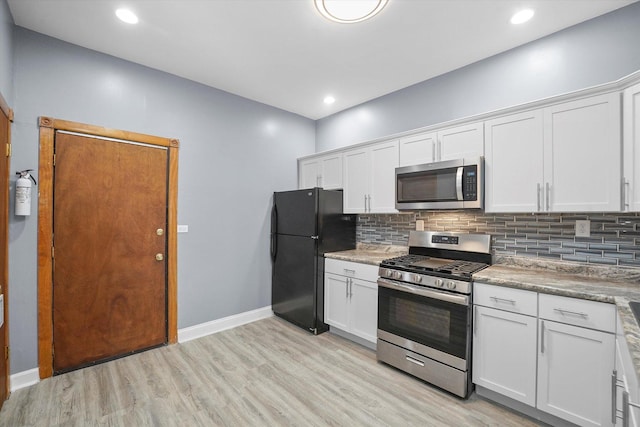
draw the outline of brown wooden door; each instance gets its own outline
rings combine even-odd
[[[166,263],[164,259],[166,245],[168,156],[166,149],[60,132],[55,133],[53,256],[53,368],[57,373],[159,345],[167,342]]]
[[[0,196],[2,200],[0,211],[0,293],[3,301],[0,309],[3,313],[2,318],[3,323],[0,329],[0,408],[8,396],[8,353],[7,349],[8,343],[8,226],[9,204],[9,171],[10,163],[9,159],[10,135],[10,121],[5,108],[0,110]],[[0,95],[0,100],[4,105],[4,101]]]

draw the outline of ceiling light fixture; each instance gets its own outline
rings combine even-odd
[[[129,24],[135,24],[139,22],[137,15],[129,9],[121,8],[122,9],[117,9],[115,13],[118,18],[122,21]]]
[[[357,23],[371,18],[382,10],[389,0],[314,0],[315,6],[319,12],[326,18],[335,22],[344,23]]]
[[[524,9],[514,14],[511,18],[510,22],[515,25],[521,24],[526,22],[530,20],[534,15],[534,10],[530,9]]]
[[[336,101],[334,97],[330,95],[329,95],[324,98],[324,103],[328,105],[332,104]]]

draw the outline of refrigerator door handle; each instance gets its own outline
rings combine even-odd
[[[274,202],[271,213],[271,240],[270,249],[272,262],[274,262],[277,254],[277,210]]]

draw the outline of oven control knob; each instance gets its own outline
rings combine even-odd
[[[443,287],[444,283],[442,279],[436,279],[435,281],[435,285],[438,287]]]
[[[454,281],[450,281],[448,282],[447,283],[447,288],[452,290],[456,288],[456,283]]]
[[[396,273],[395,271],[395,278],[398,279],[402,279],[402,272],[397,271]]]
[[[416,283],[420,283],[422,280],[422,276],[418,275],[420,274],[415,274],[413,278],[414,282]]]
[[[390,269],[387,269],[385,273],[386,276],[392,278],[393,278],[394,271]]]

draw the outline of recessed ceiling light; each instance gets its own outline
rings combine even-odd
[[[324,103],[329,105],[334,103],[336,101],[334,97],[330,95],[329,95],[324,98]]]
[[[534,10],[530,9],[524,9],[512,15],[510,22],[513,24],[521,24],[526,22],[530,20],[534,15]]]
[[[134,24],[138,23],[138,18],[135,13],[128,9],[122,8],[121,9],[117,9],[115,13],[118,18],[125,23]]]
[[[382,10],[389,0],[313,0],[318,11],[325,17],[330,20],[341,23],[357,23],[371,18]]]

